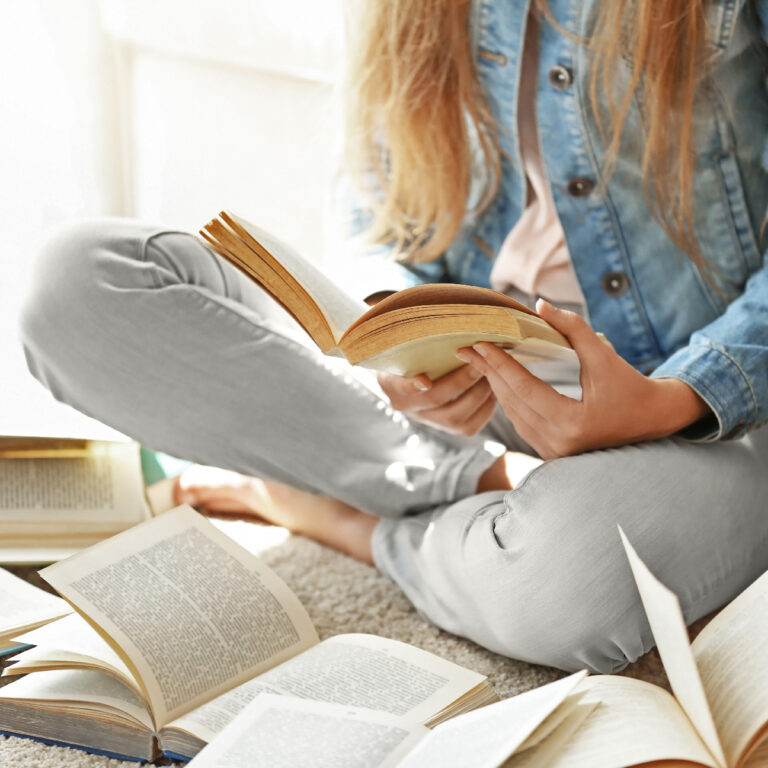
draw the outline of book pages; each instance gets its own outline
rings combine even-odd
[[[424,723],[485,680],[483,676],[407,644],[371,635],[347,634],[330,638],[261,675],[259,681],[292,696],[369,709],[404,717],[410,721]]]
[[[87,532],[113,533],[148,519],[149,512],[145,497],[138,445],[134,443],[111,443],[93,441],[82,455],[42,458],[0,458],[0,533],[3,537],[35,535],[47,538],[55,534],[75,535]],[[12,545],[12,541],[5,540],[4,546]]]
[[[428,732],[423,726],[410,725],[396,718],[366,710],[283,697],[265,695],[252,703],[209,745],[189,764],[191,768],[293,768],[297,766],[312,766],[316,768],[395,768],[404,754]]]
[[[639,557],[621,529],[620,534],[661,659],[672,689],[680,705],[720,766],[728,765],[688,637],[688,633],[677,596],[657,579]]]
[[[583,703],[594,702],[600,704],[562,748],[558,755],[549,765],[553,768],[621,768],[658,761],[686,761],[711,768],[718,768],[718,764],[711,755],[679,705],[669,693],[661,688],[635,679],[616,676],[597,676],[587,678],[578,688],[586,692]]]
[[[768,660],[765,653],[765,643],[768,638],[768,573],[756,581],[714,618],[691,644],[729,765],[736,765],[752,739],[768,721]]]
[[[551,712],[555,710],[584,678],[586,673],[580,672],[563,679],[504,700],[452,719],[434,728],[430,735],[423,739],[401,763],[399,768],[422,768],[426,766],[439,766],[443,768],[463,768],[470,765],[474,768],[496,768],[515,752]]]
[[[282,264],[285,268],[302,286],[310,294],[328,323],[332,333],[337,342],[349,326],[369,309],[366,303],[352,297],[337,285],[314,264],[305,258],[290,246],[259,227],[236,215],[229,213],[232,219],[244,229]]]
[[[404,643],[371,635],[349,634],[330,638],[173,721],[168,727],[185,731],[206,742],[210,741],[257,696],[268,693],[368,709],[404,717],[411,722],[425,723],[483,681],[483,676]]]
[[[43,703],[53,707],[59,702],[65,702],[71,707],[74,702],[87,709],[93,709],[97,711],[114,711],[124,714],[149,730],[154,730],[153,721],[145,703],[129,688],[105,673],[88,670],[62,670],[56,671],[37,672],[25,676],[0,689],[0,707],[3,700],[14,700]]]
[[[174,729],[183,731],[192,735],[204,742],[210,742],[242,711],[256,698],[263,694],[281,695],[281,693],[272,687],[261,682],[261,678],[255,678],[236,687],[174,720],[166,726],[166,729]]]
[[[578,708],[580,702],[584,695],[584,692],[577,692],[566,697],[562,704],[547,716],[544,720],[519,747],[520,752],[527,750],[548,738],[551,733],[560,728],[561,724]]]
[[[267,567],[188,506],[184,505],[98,544],[73,557],[44,569],[40,574],[82,613],[117,651],[142,687],[159,727],[316,643],[318,637],[304,608],[285,584]]]
[[[530,748],[524,749],[525,744],[521,746],[520,750],[505,762],[501,768],[539,768],[552,765],[574,734],[600,704],[595,700],[594,702],[578,703],[568,710],[567,716],[560,721],[555,729],[547,734],[547,736]]]
[[[0,639],[10,638],[15,634],[72,613],[72,609],[64,600],[28,583],[4,569],[0,568]]]
[[[355,349],[345,349],[346,357],[354,364],[374,370],[389,371],[406,377],[424,373],[434,380],[465,364],[454,355],[458,349],[483,341],[505,345],[505,351],[523,364],[536,363],[542,365],[551,362],[560,364],[564,361],[572,366],[576,365],[577,357],[572,350],[532,338],[519,340],[512,349],[509,335],[491,332],[453,332],[437,335],[431,335],[392,346],[377,354],[365,357]]]
[[[73,614],[15,638],[19,642],[36,646],[15,656],[13,667],[6,669],[4,673],[15,674],[51,666],[63,668],[75,668],[87,666],[95,666],[118,677],[140,693],[139,687],[130,670],[120,657],[95,629],[79,614]]]
[[[768,765],[768,740],[767,740],[760,744],[756,750],[747,760],[744,764],[744,768],[766,768]]]

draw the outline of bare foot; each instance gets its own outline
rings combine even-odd
[[[177,480],[174,490],[175,502],[186,503],[210,514],[232,514],[259,519],[309,537],[372,565],[370,538],[378,519],[331,497],[313,495],[279,483],[264,480],[217,468],[196,465],[186,470]]]

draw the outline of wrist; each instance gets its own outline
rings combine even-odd
[[[655,393],[652,408],[659,418],[655,420],[657,425],[657,438],[665,437],[676,433],[712,414],[712,410],[706,402],[692,387],[682,380],[670,377],[650,380],[654,383]]]

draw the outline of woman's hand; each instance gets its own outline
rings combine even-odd
[[[387,373],[378,373],[378,381],[394,408],[404,413],[410,418],[454,434],[472,435],[478,433],[489,421],[495,409],[496,400],[488,381],[476,367],[465,365],[433,382],[425,375],[405,377]]]
[[[574,313],[558,309],[539,299],[537,310],[541,316],[569,340],[580,360],[582,397],[580,402],[560,394],[495,345],[485,342],[460,350],[457,356],[486,377],[493,392],[518,432],[545,460],[595,449],[660,438],[673,434],[711,412],[705,402],[685,383],[676,379],[650,379],[637,371],[601,340],[583,319]]]

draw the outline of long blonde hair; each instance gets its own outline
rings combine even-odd
[[[466,215],[471,185],[479,164],[483,168],[484,190],[476,198],[475,212],[482,212],[498,190],[501,162],[497,129],[480,86],[469,37],[468,16],[471,0],[365,0],[365,12],[355,20],[356,47],[351,52],[348,88],[347,163],[372,198],[370,235],[374,240],[394,242],[401,258],[414,262],[434,260],[452,243]],[[645,131],[642,165],[645,190],[657,218],[678,247],[700,266],[705,267],[693,233],[692,183],[695,164],[694,97],[705,67],[706,0],[601,0],[593,35],[582,43],[591,50],[590,102],[607,147],[602,174],[603,185],[608,181],[621,149],[622,130],[635,94],[642,88]],[[622,60],[628,63],[631,75],[628,86],[618,86]],[[551,19],[546,0],[534,0],[536,11]],[[608,105],[607,114],[597,109],[601,100]],[[473,157],[473,147],[479,147],[480,157]]]

